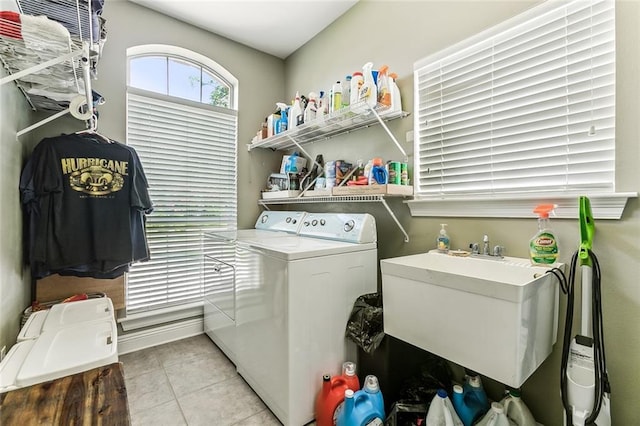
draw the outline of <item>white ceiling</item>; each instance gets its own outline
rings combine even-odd
[[[136,3],[251,47],[284,59],[320,32],[355,4],[358,0],[191,0],[129,0]]]

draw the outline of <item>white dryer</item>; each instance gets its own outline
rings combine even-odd
[[[204,234],[203,242],[204,264],[203,271],[204,293],[204,331],[232,362],[236,363],[235,343],[236,339],[235,326],[236,304],[235,300],[236,242],[261,240],[290,235],[296,235],[307,213],[302,211],[265,211],[258,217],[254,229],[246,229],[226,231],[209,231]]]
[[[359,295],[377,291],[377,251],[375,219],[369,214],[310,214],[305,217],[298,236],[280,236],[268,239],[236,242],[235,327],[235,352],[237,370],[285,426],[300,426],[314,419],[314,400],[321,386],[323,374],[339,374],[342,363],[355,357],[355,347],[345,339],[345,328],[354,302]]]

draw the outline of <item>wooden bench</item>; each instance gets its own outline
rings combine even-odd
[[[0,394],[0,425],[6,426],[53,425],[130,425],[130,419],[122,363],[114,363],[110,365],[97,368],[58,379]]]

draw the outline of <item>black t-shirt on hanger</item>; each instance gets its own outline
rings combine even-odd
[[[38,229],[35,238],[34,261],[42,262],[51,270],[77,267],[81,265],[91,265],[103,271],[109,271],[138,260],[145,260],[148,256],[144,231],[143,216],[152,209],[145,176],[135,150],[120,143],[108,143],[89,133],[64,135],[57,137],[43,139],[34,150],[31,160],[33,190],[39,202],[40,216],[36,221]]]

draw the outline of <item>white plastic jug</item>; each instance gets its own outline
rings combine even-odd
[[[426,417],[426,426],[463,426],[462,422],[456,413],[447,393],[444,389],[438,389],[437,393],[431,402]]]
[[[514,422],[518,426],[536,426],[536,421],[532,414],[526,405],[522,400],[520,396],[520,392],[516,390],[510,390],[509,392],[501,402],[504,408],[505,413],[510,420]]]
[[[504,411],[504,407],[499,402],[492,402],[490,411],[474,426],[515,426],[515,423],[509,420]]]

